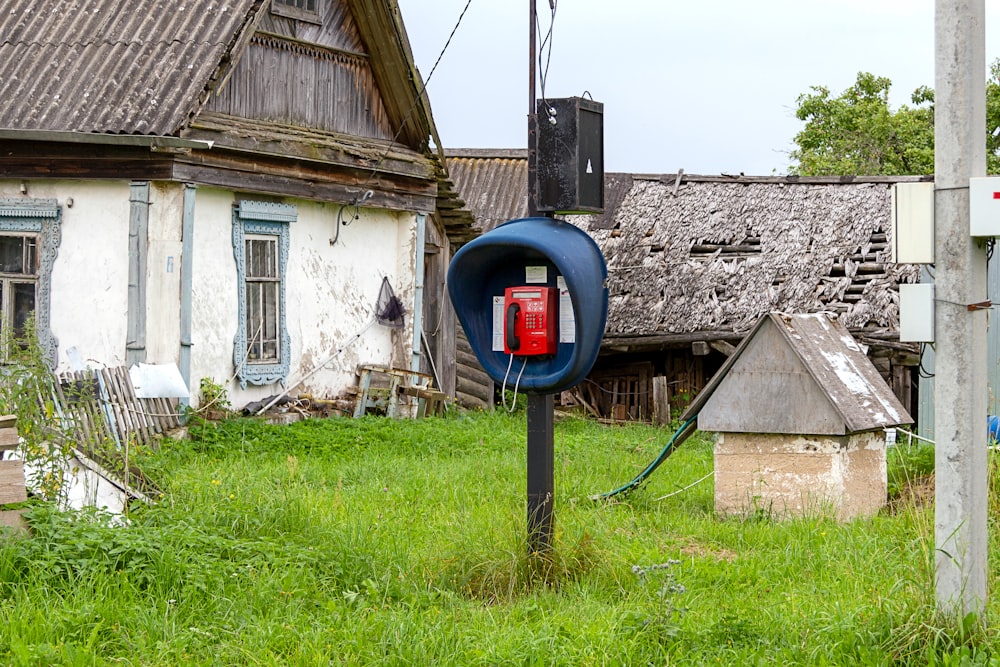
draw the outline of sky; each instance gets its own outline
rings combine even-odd
[[[604,105],[605,169],[610,172],[660,173],[773,175],[787,173],[794,136],[804,125],[794,115],[797,97],[823,85],[835,96],[851,86],[862,70],[892,80],[891,107],[910,104],[910,95],[919,85],[934,86],[934,0],[558,0],[553,28],[544,92],[546,97],[590,96]],[[445,148],[524,148],[527,143],[529,0],[473,0],[427,86],[438,133]],[[418,69],[426,80],[468,0],[398,0]],[[1000,58],[1000,0],[986,0],[986,64]],[[539,25],[544,34],[549,29],[551,14],[547,0],[538,0]]]

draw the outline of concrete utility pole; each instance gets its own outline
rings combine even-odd
[[[959,619],[972,612],[981,617],[987,605],[987,462],[986,419],[987,311],[969,306],[987,300],[985,243],[970,236],[969,177],[985,176],[985,0],[935,0],[935,381],[936,485],[935,492],[936,594],[939,610]]]

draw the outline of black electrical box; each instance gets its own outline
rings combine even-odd
[[[537,208],[539,212],[570,213],[601,213],[604,209],[603,116],[603,104],[583,97],[538,100],[536,111],[536,158]]]

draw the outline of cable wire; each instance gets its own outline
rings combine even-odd
[[[554,110],[548,105],[545,90],[551,58],[553,39],[554,23],[557,10],[557,0],[549,0],[551,14],[549,26],[547,33],[541,41],[539,49],[538,60],[540,90],[541,98],[548,123],[555,124],[557,121],[554,114]],[[544,65],[542,59],[542,54],[546,49],[546,45],[548,49],[545,55]],[[541,30],[539,26],[538,31],[539,36],[541,36]]]
[[[715,474],[714,470],[708,473],[694,482],[682,488],[667,494],[656,499],[658,502],[680,494],[694,487]]]
[[[527,364],[527,358],[524,358],[522,367],[517,377],[513,391],[514,395],[509,408],[507,407],[506,396],[506,387],[515,354],[510,353],[508,365],[501,388],[502,407],[510,413],[514,412],[516,408],[517,396],[520,381]]]
[[[673,435],[660,453],[643,471],[627,484],[605,493],[591,496],[591,500],[604,500],[620,494],[627,493],[641,485],[663,462],[675,450],[675,443],[681,442],[696,430],[697,415],[694,415],[685,422]]]
[[[471,4],[472,0],[467,1],[428,75],[422,84],[409,109],[405,115],[385,152],[377,160],[362,188],[363,189],[374,180],[379,168],[392,149],[392,146],[400,136],[423,97],[429,83],[463,20],[465,15]]]

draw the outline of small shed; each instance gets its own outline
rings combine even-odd
[[[886,503],[887,487],[885,429],[913,422],[910,416],[845,326],[829,313],[797,314],[773,313],[763,316],[685,413],[684,419],[697,415],[699,430],[719,432],[714,454],[716,512],[726,514],[762,511],[791,516],[833,510],[841,520],[874,514]]]

